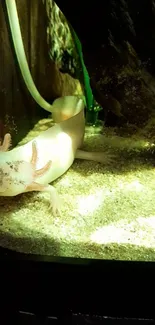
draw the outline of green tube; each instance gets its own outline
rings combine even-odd
[[[39,106],[50,112],[52,112],[52,105],[45,101],[38,91],[35,85],[30,72],[27,61],[24,48],[23,43],[20,27],[17,10],[15,0],[5,0],[6,4],[7,12],[9,20],[10,27],[13,41],[16,54],[17,58],[23,78],[28,89],[32,96]]]
[[[94,99],[90,84],[90,80],[88,72],[86,67],[84,61],[82,50],[82,46],[80,41],[75,31],[71,25],[69,24],[75,43],[80,60],[81,65],[82,67],[84,83],[85,97],[86,98],[87,110],[92,112],[94,109]]]

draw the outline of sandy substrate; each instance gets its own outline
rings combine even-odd
[[[111,165],[103,165],[93,162],[76,160],[68,172],[53,183],[59,194],[62,201],[62,215],[54,218],[49,208],[49,193],[29,193],[10,198],[0,197],[0,245],[20,252],[61,256],[134,260],[155,260],[155,172],[154,139],[151,135],[152,126],[151,122],[144,130],[138,130],[132,135],[126,130],[119,130],[111,128],[104,128],[104,133],[101,128],[86,127],[86,131],[84,148],[88,150],[107,151],[117,156]],[[22,142],[26,142],[51,125],[52,121],[45,119],[40,121]]]

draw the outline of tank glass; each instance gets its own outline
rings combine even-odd
[[[30,254],[98,259],[134,260],[151,261],[155,259],[155,5],[154,0],[141,1],[141,6],[138,0],[103,1],[102,10],[96,6],[96,11],[92,12],[91,5],[80,22],[65,16],[53,0],[6,0],[0,2],[0,246],[19,252]]]

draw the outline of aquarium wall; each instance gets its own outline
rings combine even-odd
[[[11,36],[6,6],[0,3],[0,35],[1,43],[0,60],[1,64],[0,77],[0,135],[1,139],[0,160],[0,245],[16,251],[31,254],[85,258],[128,260],[155,260],[155,199],[154,160],[155,142],[155,4],[153,0],[142,1],[134,0],[105,1],[83,9],[81,1],[69,6],[60,0],[55,2],[51,0],[37,1],[16,0],[22,36],[29,68],[38,91],[50,106],[49,110],[44,109],[32,97],[25,84],[20,71]],[[97,112],[95,123],[88,123],[87,117],[87,113]],[[17,176],[15,168],[21,161],[22,163]],[[3,143],[4,136],[9,132],[12,140],[7,137]],[[51,209],[51,200],[55,210]],[[60,202],[61,210],[57,209]]]

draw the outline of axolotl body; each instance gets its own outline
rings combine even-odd
[[[56,100],[53,106],[53,118],[56,123],[54,126],[40,133],[37,137],[25,144],[10,150],[11,138],[10,134],[5,134],[3,143],[0,143],[0,196],[15,196],[22,193],[30,191],[45,191],[49,192],[51,205],[54,215],[59,214],[61,210],[59,197],[54,187],[49,184],[67,171],[72,164],[75,158],[92,160],[104,163],[111,161],[111,156],[100,152],[88,152],[80,150],[83,142],[85,127],[84,105],[82,99],[78,99],[77,105],[73,105],[73,107],[63,105],[61,110],[59,105],[65,101],[61,98]]]

